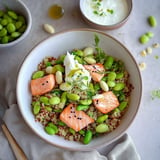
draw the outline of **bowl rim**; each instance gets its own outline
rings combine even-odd
[[[142,79],[140,71],[137,63],[136,62],[135,58],[133,57],[131,53],[120,41],[104,32],[99,30],[87,28],[77,28],[75,29],[70,29],[58,32],[51,36],[46,38],[45,39],[41,41],[32,48],[29,52],[30,53],[26,55],[21,64],[19,67],[16,78],[16,95],[18,107],[21,114],[25,122],[29,127],[35,134],[36,135],[41,138],[46,142],[54,146],[68,150],[75,151],[91,151],[99,148],[102,147],[106,146],[114,142],[124,135],[126,131],[130,127],[134,120],[137,114],[140,107],[141,100],[142,96],[142,87],[143,89],[142,83]],[[21,108],[19,101],[18,91],[20,78],[21,70],[24,64],[27,59],[37,47],[43,43],[43,42],[53,38],[55,36],[63,35],[63,34],[71,32],[76,32],[78,31],[95,32],[101,34],[110,38],[115,41],[119,44],[127,51],[134,63],[137,69],[140,81],[140,96],[138,100],[138,106],[133,117],[132,118],[130,122],[125,128],[119,135],[115,135],[109,142],[104,142],[100,144],[96,145],[95,145],[92,147],[87,147],[87,145],[84,145],[84,147],[74,148],[69,146],[67,147],[57,144],[56,144],[52,142],[47,139],[46,139],[41,135],[37,133],[27,120],[22,111]]]
[[[29,32],[30,32],[32,24],[32,17],[30,11],[26,5],[23,1],[19,1],[19,0],[15,2],[19,3],[26,12],[27,14],[26,18],[27,20],[27,27],[25,31],[20,37],[13,41],[5,44],[1,44],[0,42],[0,49],[1,47],[4,48],[13,46],[17,44],[26,37]]]
[[[105,29],[114,29],[119,27],[123,25],[129,18],[132,12],[133,8],[133,1],[131,0],[127,0],[125,1],[130,1],[130,6],[128,6],[128,14],[120,21],[114,24],[109,25],[101,24],[97,23],[93,21],[87,17],[85,16],[84,11],[82,7],[82,2],[83,4],[84,0],[80,0],[79,3],[79,7],[82,15],[85,21],[87,21],[87,23],[91,24],[89,25],[94,25],[98,28]]]

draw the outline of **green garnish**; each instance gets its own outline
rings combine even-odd
[[[160,98],[160,89],[155,89],[157,90],[153,90],[151,93],[151,97],[153,101],[155,98]]]
[[[113,15],[114,11],[113,9],[107,9],[107,13],[108,11],[111,15],[112,13]]]

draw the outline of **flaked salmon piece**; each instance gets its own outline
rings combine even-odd
[[[55,84],[55,78],[53,74],[48,74],[50,75],[44,76],[44,77],[32,80],[31,81],[30,85],[31,89],[31,92],[33,96],[39,95],[43,95],[43,94],[48,92],[52,90],[54,88]]]
[[[62,112],[60,115],[60,120],[62,121],[68,126],[73,129],[77,132],[84,128],[85,127],[89,124],[94,122],[94,119],[93,119],[86,114],[85,112],[81,111],[77,111],[76,109],[76,105],[74,104],[69,104]]]
[[[88,65],[84,65],[85,69],[87,69],[89,71],[92,78],[95,82],[101,82],[99,81],[103,78],[105,69],[104,68],[103,64],[98,63],[96,64]]]
[[[119,102],[117,97],[116,97],[112,91],[106,91],[108,92],[103,92],[105,93],[95,95],[92,99],[93,99],[94,106],[101,112],[103,113],[107,113],[111,111],[117,107],[119,106]]]

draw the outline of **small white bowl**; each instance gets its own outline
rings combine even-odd
[[[32,23],[32,19],[31,14],[28,8],[24,3],[25,2],[23,2],[19,0],[15,0],[13,3],[13,0],[0,0],[0,10],[4,10],[6,7],[16,12],[16,13],[20,13],[19,14],[24,16],[26,21],[27,27],[25,31],[20,37],[13,41],[5,44],[0,44],[0,49],[14,46],[20,42],[24,39],[26,38],[26,37],[29,33],[31,29]]]
[[[79,4],[81,13],[82,13],[82,16],[87,23],[94,28],[98,29],[107,30],[112,30],[120,27],[126,23],[130,16],[132,9],[132,0],[119,0],[115,1],[111,0],[104,0],[100,2],[95,0],[96,1],[88,0],[80,0]],[[99,3],[99,7],[98,5]]]
[[[86,151],[101,147],[108,144],[112,142],[121,136],[127,129],[130,126],[136,115],[140,105],[142,90],[142,82],[141,77],[138,66],[132,55],[125,46],[124,46],[118,41],[112,37],[102,32],[94,30],[88,29],[77,29],[71,30],[65,32],[57,33],[49,38],[43,41],[36,46],[25,59],[19,71],[17,82],[17,87],[16,91],[18,104],[20,111],[24,119],[31,129],[39,136],[46,141],[56,146],[72,150],[77,150]],[[94,39],[95,33],[99,37],[100,41],[100,46],[104,51],[106,53],[123,61],[130,75],[130,81],[134,88],[131,94],[130,104],[127,111],[123,117],[119,126],[113,131],[109,133],[99,137],[95,138],[87,145],[73,141],[66,140],[62,137],[55,135],[48,135],[44,130],[43,126],[39,123],[35,122],[35,118],[32,112],[31,105],[32,96],[30,90],[30,82],[32,74],[37,68],[38,64],[47,56],[52,56],[57,57],[66,52],[66,51],[70,51],[76,48],[83,48],[89,46],[94,46]]]

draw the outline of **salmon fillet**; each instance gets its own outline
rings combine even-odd
[[[48,74],[50,75],[44,76],[44,77],[32,80],[31,81],[30,85],[31,89],[31,92],[33,96],[39,95],[43,95],[43,94],[48,92],[52,90],[54,88],[55,84],[55,78],[53,74]]]
[[[103,113],[107,113],[111,111],[117,107],[119,106],[119,102],[117,98],[112,91],[109,91],[105,92],[101,94],[99,94],[93,97],[93,101],[94,105],[99,111]]]
[[[85,127],[89,124],[94,122],[94,119],[91,118],[86,114],[82,111],[77,111],[76,109],[76,105],[72,104],[69,104],[62,112],[60,115],[60,120],[62,121],[68,126],[73,129],[77,132],[84,128]]]
[[[100,81],[103,77],[104,76],[104,72],[105,70],[103,65],[99,63],[95,64],[89,65],[84,65],[85,69],[87,69],[89,71],[92,78],[95,82],[100,82]]]

